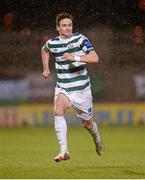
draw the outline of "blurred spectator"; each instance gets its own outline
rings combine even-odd
[[[138,6],[141,10],[145,11],[145,0],[139,0],[138,2]]]
[[[144,125],[145,123],[145,112],[142,112],[141,115],[140,124]]]
[[[142,26],[140,25],[136,25],[133,31],[134,31],[134,39],[137,44],[143,44],[144,42],[144,31]]]
[[[22,39],[22,43],[27,43],[29,45],[33,46],[37,46],[37,41],[35,36],[34,38],[34,33],[32,33],[32,30],[28,27],[24,27],[20,32],[20,34],[22,38],[21,41]]]
[[[24,27],[20,32],[21,39],[21,43],[23,44],[27,43],[25,44],[30,45],[32,40],[32,33],[30,28],[28,27]]]
[[[43,46],[51,37],[51,33],[49,29],[45,30],[44,30],[42,34],[42,41],[41,42]]]
[[[27,27],[25,28],[24,28],[20,31],[20,35],[26,37],[30,36],[31,34],[31,29]]]
[[[44,34],[42,37],[42,44],[46,43],[48,41],[49,37],[47,34]]]
[[[10,12],[8,12],[4,14],[3,17],[3,26],[5,31],[11,31],[13,27],[13,20],[14,18],[12,13]]]

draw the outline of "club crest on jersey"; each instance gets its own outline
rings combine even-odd
[[[92,112],[92,108],[91,107],[88,109],[88,113],[91,113]]]
[[[71,43],[70,43],[66,46],[69,48],[74,48],[74,45]]]

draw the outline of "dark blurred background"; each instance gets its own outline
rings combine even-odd
[[[0,0],[0,95],[0,99],[1,103],[13,101],[44,102],[52,102],[53,100],[54,87],[56,82],[56,78],[54,66],[54,60],[52,56],[50,66],[51,64],[52,73],[48,80],[41,79],[42,67],[40,56],[40,50],[43,44],[49,39],[57,35],[55,27],[55,19],[58,13],[65,11],[71,13],[74,17],[74,30],[84,34],[90,39],[100,58],[100,64],[96,65],[88,64],[88,69],[90,73],[91,77],[94,101],[99,102],[144,102],[145,96],[145,20],[145,0],[72,0],[52,0],[54,1],[46,0]]]
[[[144,25],[144,1],[134,0],[94,0],[84,0],[80,1],[76,0],[70,1],[72,0],[56,0],[52,1],[48,0],[31,0],[33,1],[25,0],[0,0],[0,6],[1,24],[3,24],[3,18],[5,14],[9,12],[13,14],[13,25],[12,30],[20,30],[25,27],[28,27],[34,30],[43,30],[49,27],[55,28],[55,18],[58,13],[66,11],[74,15],[75,21],[75,27],[81,30],[84,28],[99,24],[99,23],[110,26],[114,28],[120,28],[124,29],[129,27],[133,27],[134,25],[139,24]]]

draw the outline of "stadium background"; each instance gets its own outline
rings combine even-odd
[[[0,0],[0,132],[1,136],[0,143],[0,161],[0,177],[5,178],[105,178],[145,178],[143,171],[145,164],[143,157],[145,146],[143,142],[137,140],[144,139],[145,115],[145,22],[145,0],[83,0],[79,1],[75,0],[53,0],[53,2],[49,0]],[[40,171],[36,172],[38,168],[35,161],[37,150],[46,149],[48,136],[49,132],[49,143],[55,147],[50,147],[50,154],[57,153],[57,148],[52,128],[53,120],[53,97],[56,80],[56,73],[54,67],[54,59],[51,57],[50,65],[52,70],[50,77],[46,80],[41,77],[42,67],[40,56],[40,50],[42,46],[48,39],[57,35],[55,28],[55,18],[57,14],[65,11],[70,12],[74,17],[74,30],[82,33],[88,36],[100,58],[100,63],[96,65],[89,63],[88,68],[91,78],[94,103],[94,119],[97,121],[106,145],[110,151],[104,158],[104,162],[98,162],[97,166],[101,168],[96,173],[94,168],[94,174],[73,174],[71,167],[78,171],[74,164],[67,164],[60,168],[51,164],[53,170],[55,167],[58,171],[66,168],[70,170],[72,177],[64,170],[64,174],[55,174],[51,168],[48,175],[43,166],[47,164],[46,158],[44,163],[40,163],[43,168],[39,167]],[[80,126],[80,121],[75,115],[72,109],[66,114],[68,126],[76,125],[71,132],[73,137],[73,131],[77,135],[78,142],[80,135],[77,130]],[[32,168],[27,169],[26,162],[29,159],[27,155],[32,150],[24,149],[33,146],[36,148],[30,156],[32,160]],[[42,138],[46,139],[42,149],[38,146],[34,137],[37,137],[37,141],[43,143]],[[110,162],[114,163],[114,168],[118,167],[115,174],[111,172]],[[130,145],[129,149],[123,150],[120,142]],[[21,150],[25,152],[22,156],[23,163],[21,162],[19,154]],[[117,155],[115,150],[116,145],[120,151],[120,156]],[[17,152],[14,157],[10,156],[9,151],[13,152]],[[126,162],[121,160],[127,150],[126,158]],[[95,167],[96,163],[93,157],[90,161]],[[85,162],[81,163],[75,159],[80,166],[84,167]],[[86,136],[86,140],[80,139],[87,145],[88,140]],[[21,143],[28,143],[28,147],[24,147]],[[42,157],[48,152],[42,152],[40,157]],[[115,161],[110,158],[113,152]],[[132,158],[131,164],[135,164],[133,168],[129,163]],[[25,139],[33,141],[29,144]],[[90,153],[86,151],[85,158]],[[112,145],[107,139],[112,140]],[[106,165],[106,171],[102,168]],[[117,162],[123,163],[119,166]],[[136,148],[133,146],[136,142]],[[25,133],[26,137],[22,138]],[[80,152],[79,156],[84,153]],[[51,137],[54,141],[50,141]],[[135,150],[137,154],[133,154]],[[42,160],[39,159],[37,163]]]
[[[1,106],[0,121],[1,126],[7,126],[8,121],[12,125],[13,116],[18,118],[21,113],[18,106],[23,106],[24,103],[38,104],[39,103],[52,103],[56,76],[55,77],[54,60],[51,56],[51,66],[52,72],[51,77],[47,80],[43,80],[41,76],[42,70],[42,66],[40,58],[40,49],[47,39],[55,36],[57,33],[55,29],[55,18],[58,13],[64,11],[72,13],[74,17],[74,31],[78,31],[83,33],[90,38],[91,41],[100,57],[100,64],[96,65],[88,65],[88,69],[91,77],[94,102],[101,104],[100,114],[105,114],[100,116],[106,121],[107,115],[107,111],[110,111],[109,104],[106,110],[107,103],[114,103],[114,111],[119,114],[121,111],[123,117],[126,112],[132,121],[144,122],[145,116],[144,102],[145,96],[145,64],[144,37],[145,5],[143,0],[137,1],[132,0],[122,1],[109,1],[105,0],[91,1],[86,0],[80,1],[63,1],[59,4],[57,0],[52,3],[49,1],[31,1],[31,2],[24,0],[19,1],[15,0],[11,1],[5,1],[1,0],[0,13],[0,20],[1,24],[0,39],[1,44],[0,53],[0,102]],[[131,106],[123,103],[136,103],[142,105],[141,110],[139,107],[133,108]],[[4,108],[3,105],[16,105],[13,113],[13,108],[9,107]],[[33,116],[35,112],[32,107],[31,115],[26,116]],[[115,103],[121,103],[121,106],[117,106],[117,109]],[[103,102],[104,107],[101,106]]]

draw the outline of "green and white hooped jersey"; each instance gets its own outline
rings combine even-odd
[[[74,61],[65,60],[62,55],[67,52],[77,56],[82,56],[89,53],[90,51],[94,50],[94,49],[88,38],[81,34],[77,33],[75,33],[70,38],[66,40],[62,39],[61,38],[60,36],[53,39],[48,40],[44,46],[42,47],[44,48],[46,52],[50,51],[55,58],[55,65],[57,72],[57,83],[56,87],[61,88],[70,93],[70,92],[74,92],[82,90],[90,86],[90,80],[86,67],[86,63]]]

